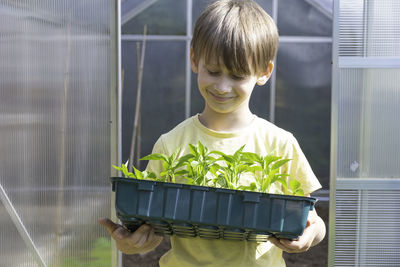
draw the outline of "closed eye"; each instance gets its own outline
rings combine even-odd
[[[243,80],[247,77],[245,76],[243,76],[232,74],[231,77],[232,79],[237,80]]]
[[[213,75],[211,76],[216,76],[220,75],[220,72],[219,71],[215,71],[207,70],[208,74]]]

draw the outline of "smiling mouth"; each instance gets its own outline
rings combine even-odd
[[[222,102],[220,103],[226,102],[232,99],[233,98],[235,97],[231,96],[225,96],[225,95],[223,96],[216,94],[210,91],[207,92],[218,102]]]

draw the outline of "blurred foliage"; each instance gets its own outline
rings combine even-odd
[[[63,264],[62,262],[62,267],[109,267],[111,264],[111,241],[107,238],[102,237],[95,240],[93,247],[89,254],[88,259],[82,259],[75,257],[68,258],[64,259]]]

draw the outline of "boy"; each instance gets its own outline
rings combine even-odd
[[[273,60],[278,47],[278,34],[274,22],[260,6],[251,0],[221,0],[213,3],[202,13],[196,22],[190,51],[191,68],[198,76],[198,87],[205,102],[204,111],[186,120],[159,138],[153,149],[153,153],[161,153],[169,155],[180,146],[182,155],[188,153],[188,143],[195,144],[200,141],[211,150],[217,150],[231,154],[245,144],[244,150],[264,155],[274,152],[276,155],[292,159],[282,171],[299,180],[306,195],[320,188],[320,185],[293,135],[262,119],[251,113],[249,106],[249,100],[255,84],[264,85],[268,80],[274,68]],[[209,240],[197,237],[192,239],[171,236],[172,249],[160,259],[160,266],[285,266],[281,251],[294,252],[303,252],[320,242],[325,236],[325,224],[315,211],[310,211],[305,232],[297,241],[269,238],[269,242],[258,243],[245,241]],[[127,254],[142,253],[152,250],[160,244],[162,237],[156,236],[150,226],[144,224],[133,234],[107,219],[101,219],[100,223],[107,229],[116,241],[118,249]],[[159,161],[150,161],[147,169],[157,173],[161,168]],[[248,185],[254,177],[241,177],[241,183]],[[276,187],[271,189],[271,194],[282,189]]]

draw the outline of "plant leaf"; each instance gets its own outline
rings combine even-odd
[[[248,186],[247,185],[246,190],[253,191],[257,191],[257,185],[253,182]]]
[[[280,177],[277,179],[276,178],[276,182],[278,182],[282,185],[285,190],[289,189],[288,188],[286,180]]]
[[[174,173],[176,174],[174,175],[179,176],[183,176],[188,174],[189,172],[186,170],[180,170]]]
[[[122,168],[115,165],[112,165],[113,168],[119,171],[122,171]]]
[[[189,145],[189,150],[192,155],[197,156],[198,156],[199,153],[198,153],[197,149],[194,145],[190,144]]]
[[[209,172],[215,176],[217,176],[217,174],[218,170],[222,167],[221,166],[217,164],[213,164],[213,166],[212,164],[209,170]]]
[[[298,190],[298,188],[299,190],[301,186],[300,182],[294,179],[293,179],[289,181],[289,185],[292,191],[294,192]]]
[[[299,196],[304,196],[305,195],[303,189],[300,188],[298,189],[294,192],[294,195]]]
[[[199,140],[198,142],[198,150],[200,155],[205,155],[206,151],[205,147],[203,145]]]
[[[236,170],[237,170],[238,173],[240,173],[248,171],[250,167],[247,165],[239,165]]]
[[[250,152],[242,152],[242,154],[245,160],[250,161],[257,162],[261,162],[261,158],[258,154]]]
[[[145,178],[150,179],[157,180],[157,175],[153,172],[144,171],[143,174],[144,174]]]
[[[279,160],[274,163],[271,168],[273,171],[273,169],[277,169],[284,165],[285,164],[292,159],[281,159],[283,160]]]
[[[243,148],[244,150],[245,145],[244,145],[241,147],[236,151],[235,152],[233,156],[233,157],[235,160],[236,161],[238,160],[242,153]]]
[[[189,160],[193,159],[194,157],[195,156],[191,154],[187,154],[179,158],[179,164],[182,165],[189,162]]]
[[[134,167],[133,166],[134,173],[137,179],[144,179],[144,175],[139,170]]]
[[[221,159],[227,163],[229,166],[229,164],[233,164],[235,161],[233,157],[233,156],[228,155],[224,154],[223,154]]]
[[[186,182],[190,185],[194,185],[195,183],[193,179],[189,177],[183,177],[188,181]]]
[[[166,162],[168,161],[168,157],[165,155],[157,153],[153,153],[155,154],[151,154],[144,157],[139,160],[160,160]]]
[[[264,161],[266,166],[268,166],[273,162],[281,158],[281,157],[276,156],[272,155],[268,155],[264,157]]]

